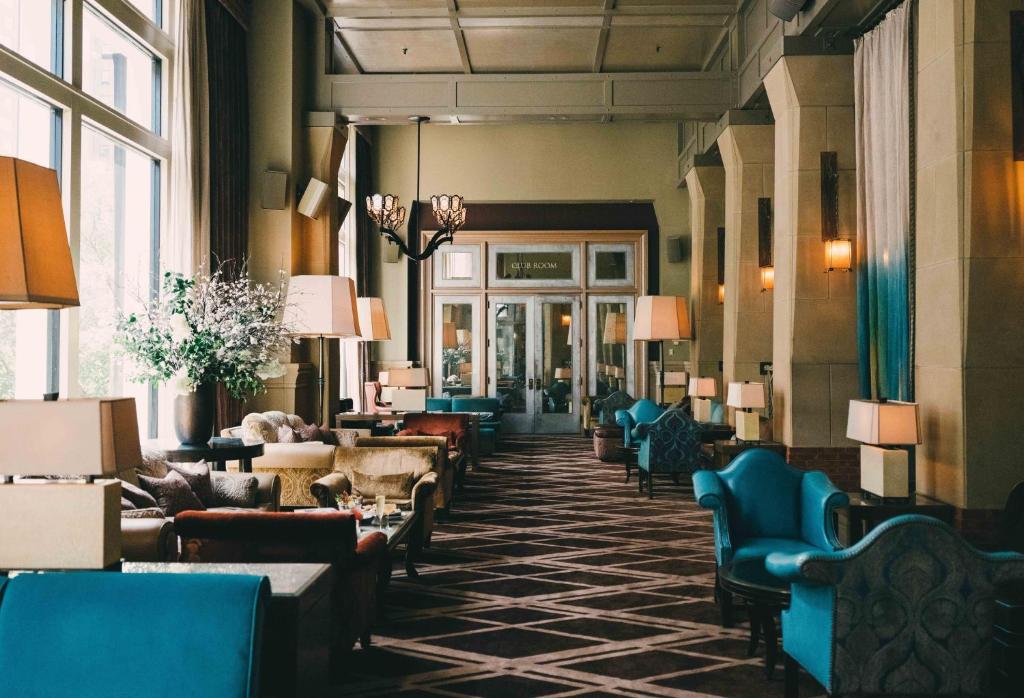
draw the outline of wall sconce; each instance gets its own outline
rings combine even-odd
[[[561,323],[562,327],[567,327],[567,328],[571,326],[571,315],[567,314],[561,314]]]
[[[838,165],[837,154],[834,150],[820,153],[821,191],[821,219],[822,239],[825,244],[825,272],[840,271],[849,272],[852,268],[853,257],[851,240],[840,237],[838,219]]]
[[[725,228],[720,226],[717,230],[717,278],[718,288],[717,292],[718,304],[724,304],[725,296]]]
[[[774,274],[772,240],[772,206],[770,198],[758,198],[758,265],[760,270],[761,284],[761,292],[769,291],[774,289]]]

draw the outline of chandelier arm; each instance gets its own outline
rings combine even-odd
[[[386,237],[391,242],[397,245],[402,254],[408,257],[414,257],[405,243],[397,234],[395,231],[384,227],[380,227],[379,233]]]

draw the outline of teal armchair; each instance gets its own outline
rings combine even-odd
[[[271,595],[266,577],[222,574],[133,574],[105,571],[99,572],[24,574],[0,583],[0,665],[3,669],[0,695],[30,698],[69,696],[80,698],[207,696],[242,698],[259,696],[258,682],[263,621]]]
[[[594,401],[594,406],[600,426],[616,426],[616,414],[618,410],[627,409],[637,401],[623,390],[618,390],[603,398]]]
[[[713,511],[716,561],[719,567],[732,561],[766,557],[773,552],[797,553],[839,550],[841,546],[836,533],[834,511],[849,504],[848,496],[834,486],[823,472],[806,472],[792,467],[778,454],[764,449],[754,448],[743,452],[721,471],[704,470],[693,474],[694,495],[699,505]],[[723,626],[731,626],[731,597],[716,584],[716,596],[721,608]]]
[[[639,436],[633,432],[639,424],[654,422],[665,410],[652,400],[642,399],[637,401],[627,409],[620,409],[615,412],[615,422],[624,429],[624,446],[630,448],[638,444]]]
[[[707,464],[701,443],[701,427],[690,415],[681,409],[672,408],[664,411],[654,422],[637,424],[633,436],[638,440],[639,450],[637,462],[639,474],[638,486],[641,493],[646,482],[650,499],[654,497],[654,474],[670,474],[677,481],[680,474],[691,474]]]
[[[1024,580],[1024,556],[1016,553],[983,554],[970,546],[948,525],[931,517],[907,515],[884,522],[858,543],[847,550],[769,554],[765,562],[769,572],[791,583],[791,606],[782,613],[783,649],[786,655],[786,697],[796,697],[799,663],[832,695],[991,695],[995,587]]]

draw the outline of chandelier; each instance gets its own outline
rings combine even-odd
[[[421,261],[429,258],[440,245],[453,242],[456,232],[464,226],[466,219],[466,211],[463,197],[455,194],[433,195],[430,199],[433,214],[439,227],[421,252],[415,254],[396,232],[406,220],[406,209],[400,205],[399,197],[391,194],[375,194],[366,198],[367,214],[378,226],[380,234],[396,245],[405,256],[415,261]],[[421,125],[430,118],[422,116],[409,117],[417,126],[417,178],[416,203],[420,198]],[[414,235],[414,231],[408,230],[408,236]]]

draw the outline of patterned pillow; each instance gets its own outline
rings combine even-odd
[[[168,463],[168,468],[177,472],[187,481],[193,492],[205,507],[215,506],[215,501],[209,467],[204,460],[197,463]]]
[[[121,511],[135,510],[136,508],[134,504],[129,500],[124,497],[121,497]]]
[[[215,507],[230,507],[253,508],[256,504],[258,482],[255,477],[247,477],[223,476],[212,479]]]
[[[352,475],[352,482],[353,494],[361,496],[374,496],[383,495],[388,498],[408,499],[411,495],[414,473],[399,473],[387,475],[379,475],[353,470]]]
[[[137,474],[157,478],[161,478],[165,477],[168,471],[167,462],[164,458],[162,452],[149,450],[143,450],[142,455],[142,464],[136,468]]]
[[[323,439],[320,427],[314,423],[309,425],[303,425],[295,429],[295,433],[298,441],[305,442],[322,441]]]
[[[157,502],[153,496],[141,488],[125,481],[121,481],[121,490],[122,500],[126,500],[132,504],[132,508],[140,508],[157,507]]]
[[[276,443],[296,443],[302,441],[299,434],[291,427],[287,425],[283,425],[278,428],[276,434]]]
[[[325,443],[346,447],[355,447],[358,439],[360,435],[358,430],[354,429],[345,429],[333,430],[324,428],[325,431],[330,431],[335,442],[327,441],[325,437]]]
[[[241,432],[242,438],[249,440],[260,440],[266,443],[273,443],[277,441],[277,426],[272,425],[261,413],[250,413],[243,418],[241,426]]]
[[[178,471],[170,470],[165,478],[154,478],[142,475],[138,476],[142,487],[154,497],[159,507],[166,516],[175,516],[182,511],[191,510],[202,510],[206,508],[192,490],[187,481]]]
[[[150,508],[140,508],[128,510],[123,510],[121,513],[121,518],[128,519],[162,519],[166,518],[163,511],[157,507],[152,507]]]

